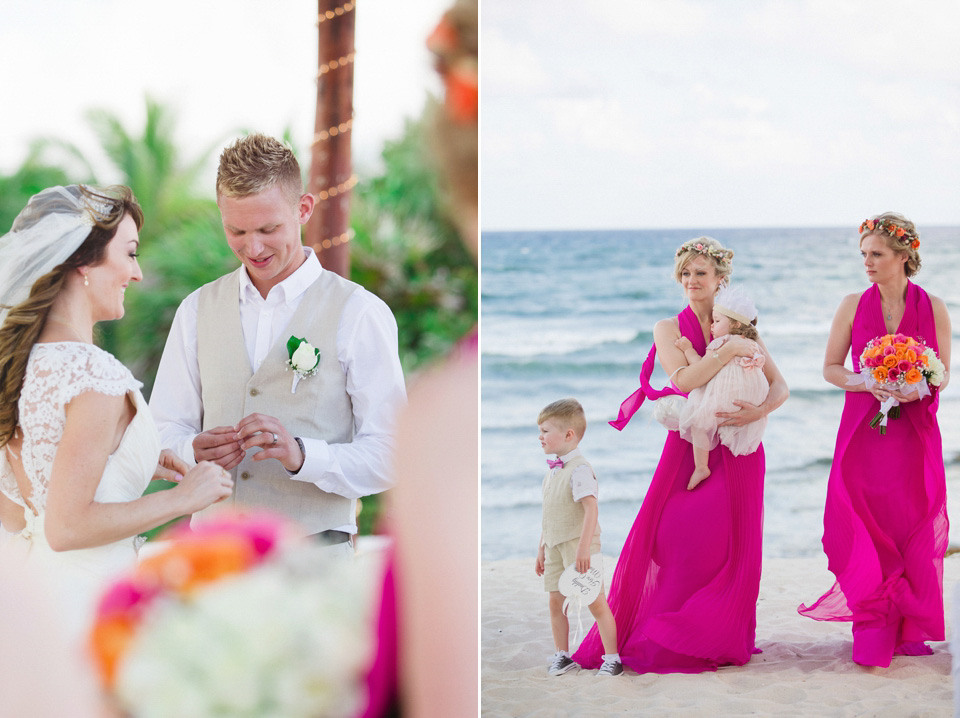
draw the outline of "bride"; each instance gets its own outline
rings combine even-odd
[[[95,595],[103,580],[133,564],[137,554],[136,536],[171,519],[203,509],[231,494],[232,480],[218,465],[204,461],[191,469],[173,455],[160,450],[158,435],[137,380],[115,357],[93,345],[93,325],[124,316],[124,292],[130,283],[143,279],[136,257],[143,214],[131,191],[124,186],[102,190],[80,185],[49,188],[32,197],[0,242],[0,529],[4,551],[21,550],[27,561],[44,569],[64,603],[68,627],[80,631],[88,622]],[[153,477],[179,481],[174,489],[141,496]]]

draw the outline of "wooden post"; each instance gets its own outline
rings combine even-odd
[[[344,277],[349,277],[349,216],[351,189],[358,182],[352,171],[351,141],[353,118],[353,88],[355,45],[355,0],[318,0],[318,19],[319,55],[317,79],[317,102],[315,132],[312,145],[310,171],[307,191],[314,194],[316,201],[315,212],[305,228],[305,240],[317,253],[322,266]]]

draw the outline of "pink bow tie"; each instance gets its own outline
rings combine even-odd
[[[553,469],[554,468],[563,468],[564,462],[560,459],[553,460],[547,459],[546,461],[549,468]]]

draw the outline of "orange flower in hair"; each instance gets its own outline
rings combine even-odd
[[[447,93],[447,105],[451,118],[457,123],[466,123],[476,119],[478,111],[478,79],[476,68],[469,63],[461,63],[451,69],[445,78]]]
[[[435,54],[442,55],[453,51],[456,47],[458,40],[458,34],[457,30],[448,20],[445,15],[427,39],[426,43],[429,50]]]
[[[919,240],[915,239],[911,242],[911,248],[916,249],[920,246]]]

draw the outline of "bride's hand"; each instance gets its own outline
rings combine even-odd
[[[183,479],[183,475],[186,474],[190,467],[172,451],[168,449],[162,450],[159,458],[157,467],[151,480],[165,480],[178,483]]]
[[[203,509],[231,495],[233,486],[233,481],[229,473],[217,464],[205,461],[199,463],[185,474],[176,490],[180,491],[186,505],[185,513],[192,513]]]

